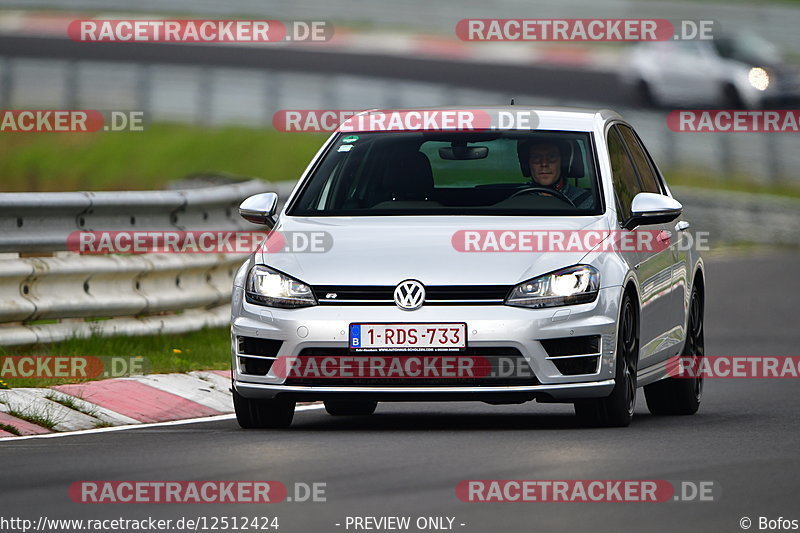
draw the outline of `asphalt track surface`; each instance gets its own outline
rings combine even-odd
[[[478,62],[463,62],[389,55],[320,51],[308,48],[217,46],[194,44],[126,43],[81,43],[59,38],[0,36],[0,57],[135,62],[203,66],[253,68],[335,75],[340,74],[360,75],[378,78],[439,83],[456,87],[505,92],[510,96],[532,95],[569,101],[592,102],[609,106],[630,105],[629,94],[614,73],[566,67],[502,65]]]
[[[752,530],[758,530],[758,517],[800,519],[798,496],[800,465],[800,382],[795,379],[751,380],[708,380],[701,411],[693,417],[659,418],[648,415],[641,392],[633,425],[624,429],[579,429],[569,406],[530,403],[514,406],[491,406],[477,403],[381,404],[373,417],[332,417],[319,410],[300,412],[289,430],[244,431],[232,420],[0,443],[0,517],[53,518],[178,518],[182,516],[278,516],[281,532],[345,532],[345,516],[455,516],[455,530],[469,532],[604,531],[740,531],[739,520],[746,516],[753,520]],[[781,253],[711,260],[707,269],[708,283],[706,348],[709,355],[797,355],[800,254]],[[270,505],[93,505],[72,503],[67,488],[76,480],[278,480],[289,486],[296,482],[325,482],[327,490],[326,503],[282,503]],[[463,503],[456,498],[455,485],[463,479],[639,479],[714,481],[719,489],[715,502],[609,503]]]

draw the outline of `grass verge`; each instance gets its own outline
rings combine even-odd
[[[187,125],[157,123],[150,125],[144,132],[102,132],[82,134],[0,134],[0,173],[3,177],[0,192],[47,191],[161,189],[169,182],[188,176],[221,173],[239,176],[251,176],[273,181],[290,181],[298,178],[313,155],[323,143],[327,134],[285,133],[274,130],[242,127],[203,127]],[[732,176],[724,179],[689,169],[672,169],[665,171],[669,184],[793,197],[800,197],[800,184],[780,183],[755,183],[743,177]]]
[[[52,344],[0,348],[0,356],[53,356],[68,357],[83,356],[106,357],[140,357],[145,359],[147,373],[163,373],[186,372],[197,370],[226,370],[230,368],[230,334],[228,328],[213,328],[182,334],[161,335],[129,337],[125,336],[105,337],[93,337],[85,339],[72,339]],[[12,387],[48,387],[56,385],[89,381],[92,379],[44,378],[21,378],[4,375],[3,379]]]
[[[81,403],[74,397],[69,395],[60,395],[55,392],[51,392],[45,395],[45,398],[51,401],[59,404],[69,409],[94,417],[97,413],[97,407],[87,408]],[[76,398],[81,399],[83,398]]]
[[[13,426],[5,424],[0,423],[0,430],[5,431],[14,435],[18,436],[22,435],[21,434],[17,428]]]
[[[51,410],[42,409],[38,410],[28,410],[22,411],[15,409],[9,409],[8,414],[22,420],[24,420],[36,425],[52,430],[62,421],[64,414],[60,418]]]
[[[740,192],[754,194],[764,194],[795,198],[800,198],[800,182],[796,184],[782,183],[757,183],[736,177],[723,179],[708,174],[677,170],[663,172],[667,182],[670,186],[678,186]]]
[[[167,182],[196,174],[225,173],[240,176],[251,176],[273,181],[296,180],[326,138],[326,134],[283,133],[272,130],[241,127],[204,127],[170,124],[152,124],[144,132],[122,132],[22,134],[0,133],[0,175],[4,176],[0,184],[0,192],[47,191],[161,189]]]

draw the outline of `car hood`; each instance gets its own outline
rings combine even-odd
[[[455,249],[451,240],[455,232],[462,230],[592,230],[609,229],[604,216],[578,217],[539,217],[532,219],[517,217],[439,217],[351,217],[281,218],[274,229],[286,235],[290,232],[325,232],[330,236],[326,240],[332,244],[328,251],[313,253],[260,252],[256,254],[256,261],[274,268],[311,285],[395,285],[404,279],[416,279],[427,285],[511,285],[553,270],[578,263],[587,254],[583,252],[460,252]]]

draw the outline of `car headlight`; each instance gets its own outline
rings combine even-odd
[[[513,289],[505,301],[505,305],[533,308],[551,307],[592,302],[596,299],[599,288],[599,272],[593,267],[586,265],[577,265],[546,274],[519,284]]]
[[[770,77],[768,72],[766,69],[759,67],[752,67],[748,74],[748,81],[752,87],[760,91],[764,91],[770,86]]]
[[[262,265],[256,265],[249,272],[245,285],[245,298],[250,303],[281,308],[295,308],[318,305],[310,287],[305,284],[286,275]]]

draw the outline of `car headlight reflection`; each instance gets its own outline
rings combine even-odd
[[[249,272],[245,285],[245,294],[247,302],[268,306],[282,308],[293,308],[317,305],[317,302],[310,287],[305,284],[286,275],[262,265],[256,265]]]
[[[592,302],[596,299],[599,288],[599,272],[593,267],[586,265],[579,265],[563,269],[529,280],[518,285],[513,289],[505,301],[506,305],[534,308],[550,307]]]

